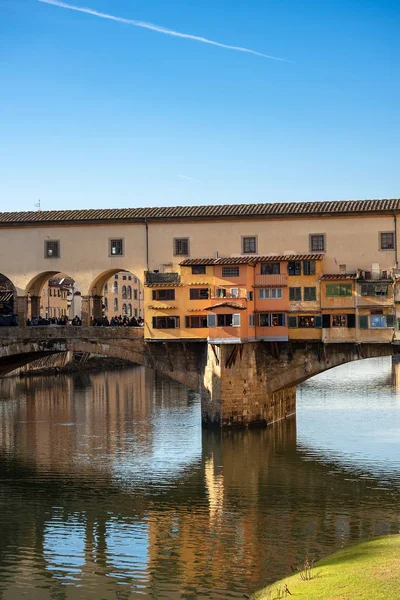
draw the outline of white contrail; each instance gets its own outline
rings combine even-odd
[[[40,2],[68,9],[93,15],[102,18],[123,23],[130,25],[147,29],[173,36],[201,42],[223,48],[252,54],[265,58],[280,61],[290,62],[286,59],[268,55],[243,47],[229,45],[217,42],[198,36],[182,33],[149,23],[141,21],[132,20],[103,13],[97,11],[89,8],[74,6],[58,0],[37,0]]]
[[[186,180],[192,181],[198,183],[200,183],[200,181],[191,177],[190,177],[182,174],[178,174],[178,177]]]

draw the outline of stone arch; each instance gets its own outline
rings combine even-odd
[[[90,304],[89,311],[91,317],[95,320],[106,317],[110,320],[114,316],[118,316],[124,312],[124,304],[127,308],[125,312],[128,316],[128,300],[132,304],[133,297],[136,307],[138,316],[144,317],[144,300],[143,279],[144,273],[140,268],[138,272],[122,264],[120,268],[109,269],[102,272],[95,277],[88,289],[88,296]],[[136,291],[135,296],[131,291]],[[132,316],[134,311],[132,308]]]
[[[37,274],[28,282],[24,291],[24,301],[27,318],[32,319],[41,317],[46,319],[57,318],[64,316],[71,318],[75,316],[81,317],[81,287],[78,281],[73,277],[68,274],[59,271],[49,270]],[[58,291],[58,301],[52,299],[50,286],[48,289],[48,293],[44,299],[42,294],[44,287],[52,280],[58,277],[58,281],[54,281],[54,293]],[[66,300],[65,305],[62,309],[59,307],[61,297]],[[69,286],[68,299],[64,295]]]

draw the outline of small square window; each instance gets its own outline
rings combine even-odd
[[[222,267],[222,277],[239,277],[239,268],[238,266],[235,266],[231,267]]]
[[[196,266],[192,266],[192,274],[206,274],[206,266],[204,265],[194,265]]]
[[[309,248],[311,252],[325,252],[326,250],[325,234],[310,234],[309,239]]]
[[[47,240],[45,241],[44,256],[46,258],[60,258],[60,244],[59,240]]]
[[[246,237],[242,237],[242,253],[245,254],[256,254],[257,252],[257,237],[255,236],[244,236]]]
[[[124,239],[121,238],[117,239],[110,239],[110,256],[123,256],[124,254],[123,240]]]
[[[383,250],[394,250],[395,248],[395,233],[393,232],[384,232],[380,233],[380,249]]]
[[[189,256],[189,238],[174,238],[174,255],[177,256]]]

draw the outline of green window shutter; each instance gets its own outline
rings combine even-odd
[[[400,330],[400,318],[398,319],[397,320],[397,329]]]
[[[288,327],[291,328],[297,328],[297,317],[293,316],[289,316],[288,319]]]
[[[335,297],[339,295],[339,288],[338,284],[326,284],[326,296],[329,297]]]
[[[294,301],[301,301],[301,288],[299,287],[289,287],[289,300]]]
[[[316,288],[314,287],[305,287],[304,290],[304,301],[315,301],[316,299]]]
[[[352,285],[350,284],[341,284],[340,287],[340,295],[343,296],[351,296],[352,294]]]
[[[315,275],[316,271],[316,262],[314,261],[310,261],[310,275]]]
[[[368,315],[359,315],[359,325],[360,329],[368,329]]]
[[[392,314],[388,315],[386,315],[386,327],[389,328],[393,328],[394,326],[394,315]]]
[[[321,315],[317,315],[315,318],[315,328],[321,328],[322,326],[322,317]]]
[[[361,287],[361,295],[363,296],[367,296],[368,294],[368,285],[364,284],[362,284]]]

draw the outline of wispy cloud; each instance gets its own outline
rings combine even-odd
[[[76,11],[92,15],[101,18],[123,23],[133,26],[147,29],[164,34],[196,41],[231,50],[243,52],[273,60],[290,62],[286,59],[269,55],[250,49],[243,47],[225,44],[202,37],[183,33],[172,30],[153,24],[146,22],[133,20],[102,13],[90,8],[74,6],[58,0],[37,0],[40,2],[62,8]]]
[[[200,183],[200,181],[191,177],[182,174],[178,174],[178,177],[182,179],[188,180],[193,182]]]

